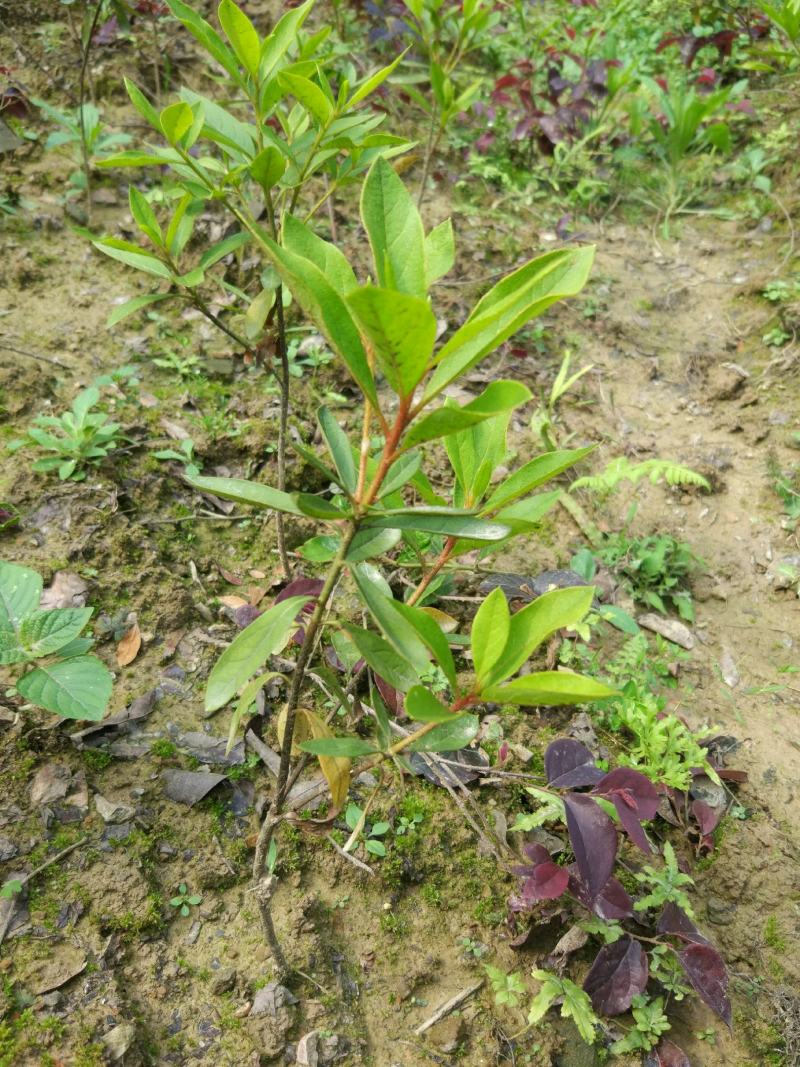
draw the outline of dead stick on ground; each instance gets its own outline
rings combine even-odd
[[[326,838],[334,848],[337,853],[343,858],[358,868],[366,872],[369,876],[374,876],[375,871],[366,864],[350,853],[345,851],[335,840],[329,833]]]
[[[439,1008],[423,1023],[414,1030],[415,1036],[420,1036],[429,1029],[452,1012],[478,991],[484,985],[484,980],[482,979],[458,993]]]
[[[89,837],[85,837],[80,840],[68,846],[27,874],[17,879],[23,888],[46,869],[55,864],[88,841]],[[15,911],[12,899],[11,905],[0,930],[0,943],[1,945],[6,935]]]
[[[67,365],[54,358],[47,357],[42,355],[30,352],[4,342],[0,342],[0,349],[6,350],[22,356],[53,365],[66,370],[70,369]]]

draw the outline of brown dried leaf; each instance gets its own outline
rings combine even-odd
[[[117,646],[116,659],[119,666],[125,666],[133,662],[137,656],[140,650],[142,642],[141,634],[138,623],[134,622],[132,626],[120,641]]]
[[[248,605],[248,601],[240,596],[232,595],[227,595],[218,597],[219,602],[225,606],[235,610]]]

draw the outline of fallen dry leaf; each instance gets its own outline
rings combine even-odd
[[[237,609],[248,605],[248,601],[239,596],[233,595],[226,595],[218,597],[219,602],[225,606],[233,609]]]
[[[190,433],[184,427],[177,423],[166,418],[162,418],[159,422],[169,437],[179,441],[190,438]]]
[[[250,586],[248,589],[249,602],[251,606],[257,606],[266,594],[267,590],[265,588],[257,586]]]
[[[238,586],[243,584],[243,581],[236,575],[232,572],[222,567],[219,567],[219,572],[224,579],[231,584]]]
[[[140,650],[142,643],[141,633],[137,622],[132,626],[120,641],[117,646],[116,659],[119,666],[126,666],[134,661]]]

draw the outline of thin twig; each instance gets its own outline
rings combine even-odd
[[[57,366],[62,369],[68,370],[72,368],[51,357],[48,357],[19,348],[2,341],[0,341],[0,349],[8,350],[22,356]]]
[[[336,841],[331,834],[327,834],[327,839],[339,855],[353,865],[373,877],[375,873],[372,868],[349,852],[346,852]]]
[[[463,1004],[468,999],[476,993],[484,984],[485,980],[481,979],[462,990],[442,1005],[424,1022],[414,1030],[414,1036],[420,1036],[437,1023]]]

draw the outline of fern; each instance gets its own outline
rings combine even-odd
[[[670,486],[698,486],[710,491],[710,486],[707,480],[698,472],[668,460],[650,459],[633,465],[626,457],[618,457],[610,462],[599,475],[581,477],[570,485],[570,491],[585,488],[604,495],[611,493],[622,481],[627,481],[634,485],[647,476],[654,485],[663,479]]]

